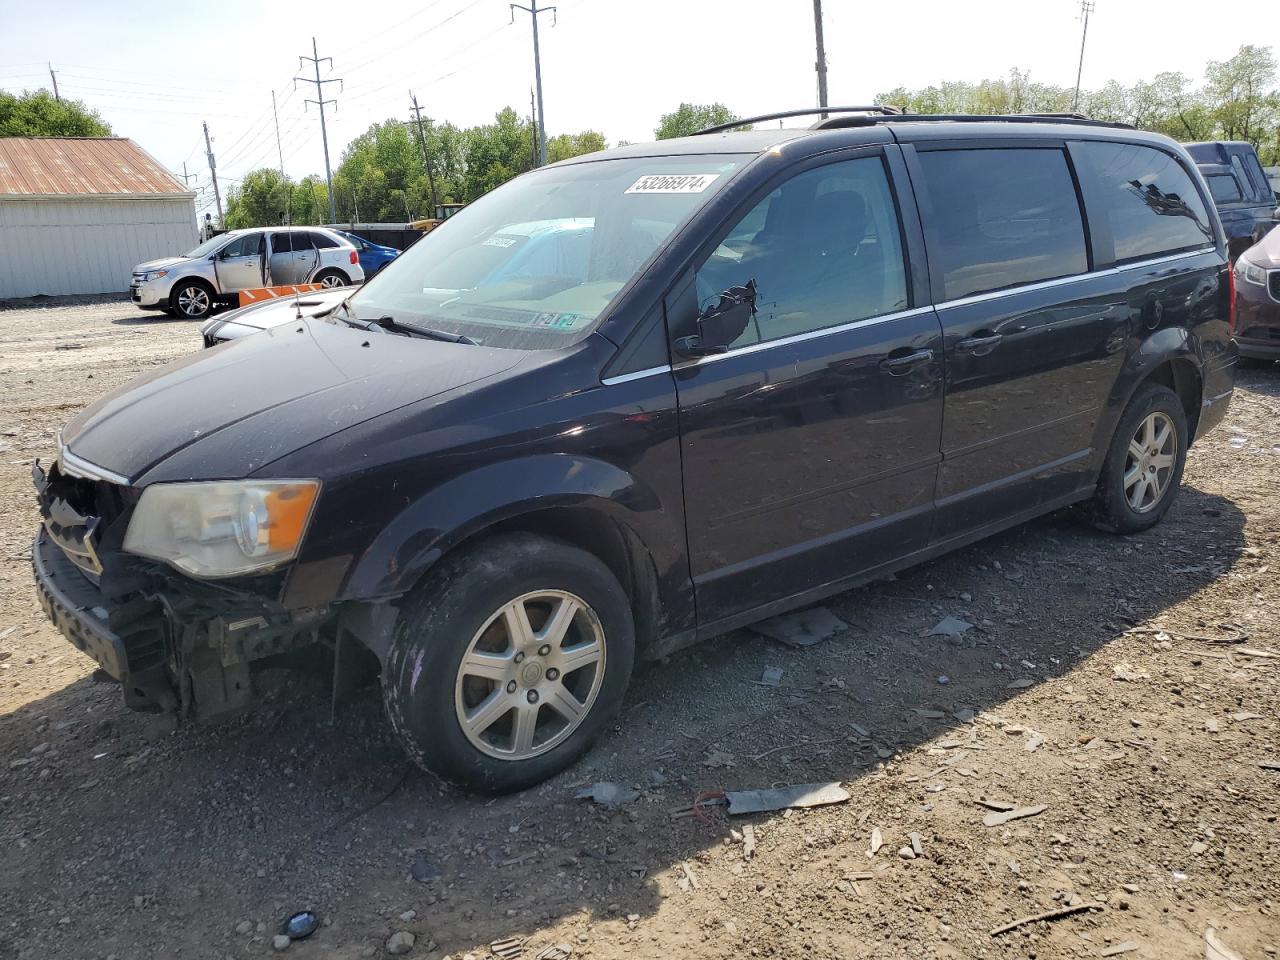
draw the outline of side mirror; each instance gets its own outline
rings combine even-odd
[[[741,336],[756,313],[757,287],[753,278],[745,286],[734,286],[723,292],[716,303],[705,308],[697,319],[698,334],[677,339],[674,345],[677,352],[688,357],[698,357],[726,353],[730,345]]]
[[[1272,219],[1276,221],[1280,221],[1280,207],[1273,210]]]

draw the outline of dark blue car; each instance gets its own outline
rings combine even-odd
[[[354,245],[358,253],[358,257],[366,279],[370,278],[399,255],[401,251],[396,248],[377,244],[353,234],[342,231],[336,231]]]

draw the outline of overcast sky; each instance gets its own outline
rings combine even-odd
[[[202,205],[209,193],[201,121],[208,120],[224,185],[261,165],[278,165],[270,92],[277,94],[285,167],[291,176],[324,172],[321,139],[312,86],[296,85],[299,54],[310,55],[313,32],[323,57],[322,78],[344,78],[324,89],[339,105],[329,116],[330,154],[335,168],[346,143],[376,121],[409,115],[408,91],[412,87],[428,116],[465,126],[485,122],[506,104],[527,115],[533,72],[529,15],[517,10],[514,25],[504,0],[415,0],[275,2],[235,0],[180,4],[64,0],[48,8],[23,0],[0,0],[3,35],[0,88],[16,90],[50,85],[45,61],[52,61],[62,94],[92,104],[120,135],[132,138],[176,172],[195,172]],[[812,0],[560,0],[555,26],[550,12],[540,15],[545,106],[549,134],[595,128],[610,142],[649,140],[660,116],[684,101],[725,103],[742,115],[814,105],[816,99]],[[1078,0],[917,0],[913,3],[823,0],[831,104],[858,104],[891,87],[999,77],[1018,66],[1040,82],[1072,85],[1075,80],[1081,28]],[[1267,45],[1280,41],[1280,29],[1259,34],[1257,26],[1278,25],[1273,1],[1236,0],[1224,16],[1200,0],[1099,0],[1089,23],[1083,85],[1096,88],[1110,78],[1126,83],[1176,69],[1199,80],[1206,60],[1228,58],[1244,43]]]

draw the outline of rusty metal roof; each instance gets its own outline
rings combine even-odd
[[[192,196],[190,192],[153,158],[128,138],[46,138],[0,137],[0,198]]]

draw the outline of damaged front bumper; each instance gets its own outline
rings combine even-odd
[[[51,621],[69,641],[122,684],[126,705],[140,711],[176,713],[183,717],[206,717],[247,705],[254,700],[253,672],[265,663],[307,647],[333,645],[335,612],[331,606],[288,610],[278,599],[279,579],[262,578],[247,583],[201,583],[144,559],[125,554],[120,547],[136,497],[119,485],[63,473],[55,463],[46,474],[37,463],[33,471],[43,522],[32,546],[33,573],[39,601]]]

